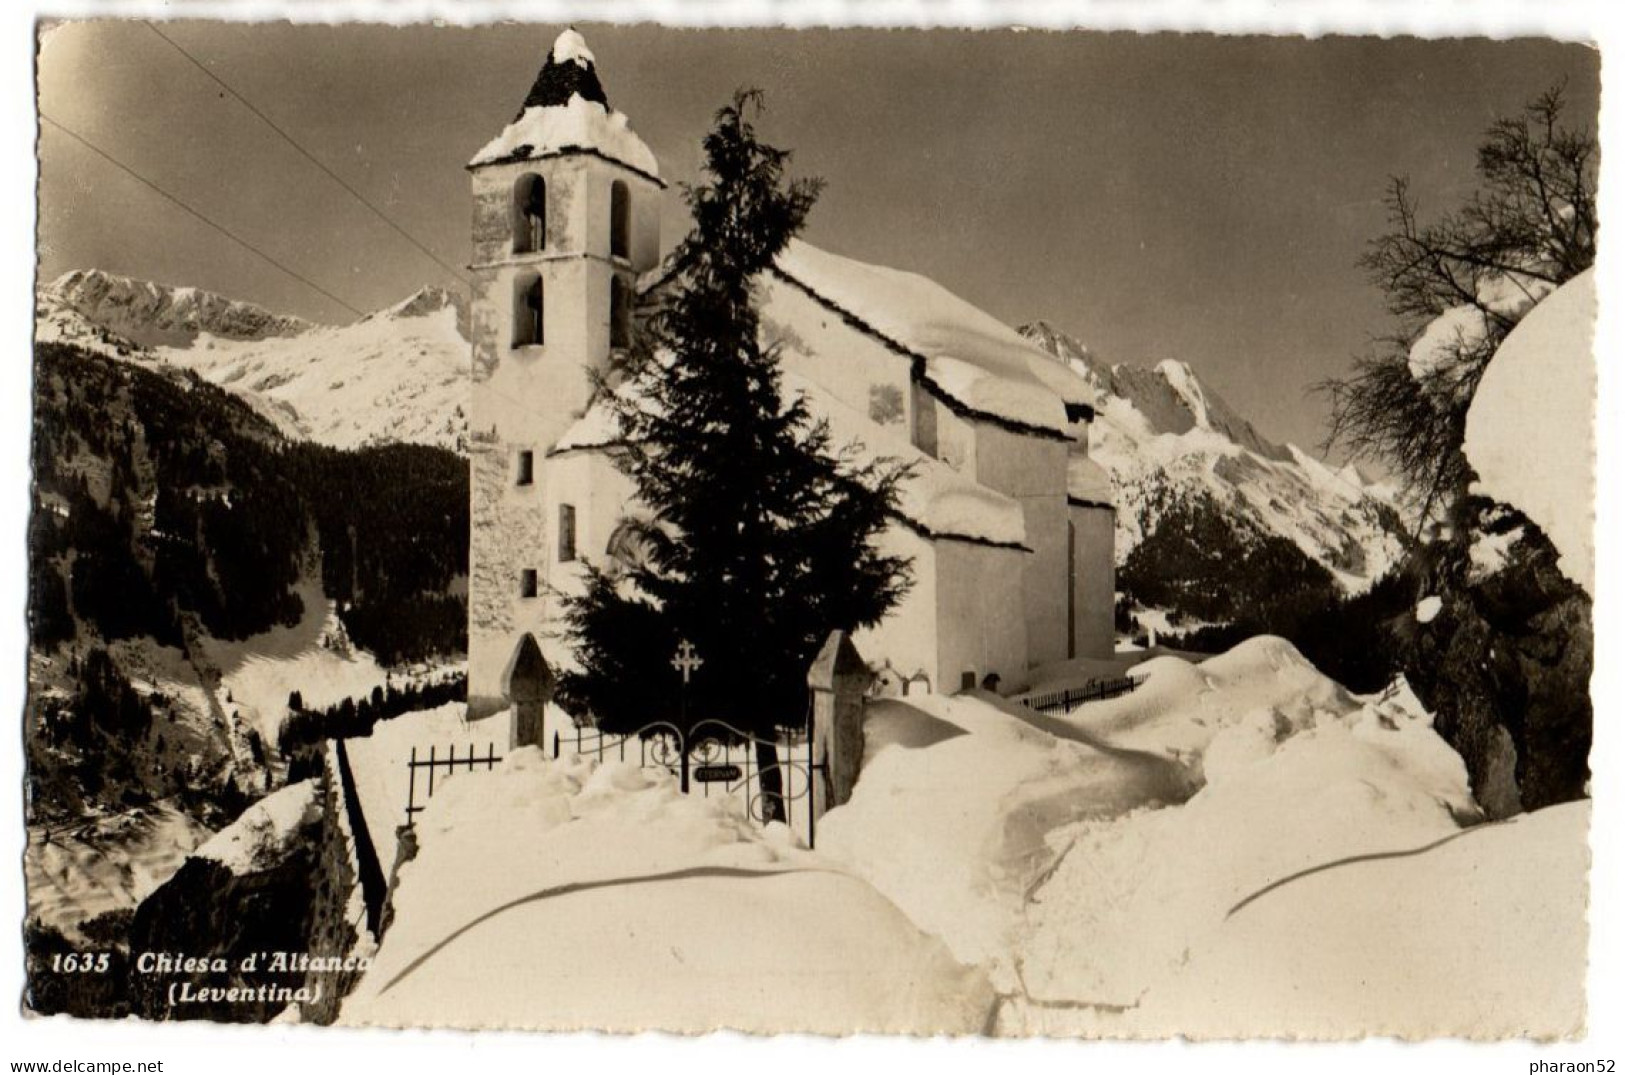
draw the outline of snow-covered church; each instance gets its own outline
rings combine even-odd
[[[805,392],[814,411],[829,421],[835,440],[916,465],[884,545],[912,559],[915,585],[885,622],[855,639],[863,656],[889,679],[915,690],[953,691],[995,675],[1006,691],[1028,682],[1030,669],[1074,657],[1106,657],[1113,650],[1114,512],[1107,475],[1086,454],[1095,394],[1084,380],[1000,322],[922,276],[854,261],[796,241],[759,288],[764,330],[779,347],[786,392]],[[472,158],[473,241],[469,695],[472,716],[502,709],[529,689],[542,655],[553,665],[570,660],[558,635],[558,594],[580,586],[582,564],[623,555],[634,490],[615,465],[607,408],[593,405],[594,378],[629,341],[634,297],[659,275],[662,182],[654,155],[607,100],[585,41],[571,29],[558,36],[518,116]]]

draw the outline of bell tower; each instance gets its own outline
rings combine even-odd
[[[658,263],[661,182],[655,157],[608,101],[582,35],[570,28],[558,36],[517,116],[472,159],[473,216],[472,390],[470,424],[469,704],[471,718],[509,708],[509,671],[528,646],[556,629],[548,585],[550,569],[567,542],[573,559],[573,514],[546,510],[547,453],[590,404],[598,376],[609,368],[614,350],[628,345],[637,277]]]

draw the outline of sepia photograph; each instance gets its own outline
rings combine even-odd
[[[1099,28],[690,26],[594,17],[480,22],[228,21],[171,8],[141,17],[44,17],[33,26],[37,200],[27,414],[26,567],[26,674],[14,697],[22,720],[22,1022],[143,1025],[158,1056],[168,1024],[270,1024],[307,1042],[394,1029],[1125,1041],[1524,1041],[1509,1071],[1593,1032],[1591,831],[1594,643],[1601,49],[1577,37],[1138,32]]]

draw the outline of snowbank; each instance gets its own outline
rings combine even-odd
[[[860,320],[895,345],[924,359],[926,376],[951,398],[978,412],[1033,427],[1065,433],[1069,427],[1063,402],[1095,403],[1095,392],[1088,383],[1044,354],[1014,330],[923,276],[854,261],[794,240],[778,258],[778,270],[819,297]]]
[[[1358,698],[1318,673],[1284,640],[1259,637],[1197,665],[1166,655],[1140,665],[1138,691],[1052,718],[983,692],[876,701],[868,711],[863,772],[850,802],[823,816],[816,854],[780,826],[763,832],[724,800],[680,795],[666,773],[518,750],[493,773],[462,774],[439,790],[418,824],[421,854],[401,869],[394,926],[341,1018],[352,1023],[579,1028],[1041,1033],[1146,1036],[1570,1033],[1579,1023],[1584,966],[1585,807],[1575,805],[1480,829],[1465,770],[1406,686]]]
[[[1176,767],[1157,757],[1068,741],[1036,727],[988,694],[932,696],[880,702],[871,708],[865,766],[850,803],[826,815],[819,827],[819,848],[882,891],[924,929],[942,938],[962,961],[988,964],[1003,991],[1014,986],[1008,956],[1020,925],[1026,893],[1054,860],[1044,838],[1052,828],[1089,816],[1108,816],[1152,802],[1177,801],[1189,793]]]
[[[1343,1039],[1363,1033],[1409,1037],[1574,1037],[1584,1026],[1589,803],[1563,805],[1461,833],[1443,843],[1381,857],[1336,863],[1263,892],[1228,914],[1222,925],[1192,949],[1186,968],[1127,1019],[1135,1032],[1164,1033],[1175,1027],[1193,1037],[1299,1035]]]
[[[429,801],[427,770],[418,771],[416,784],[412,786],[407,767],[415,749],[418,757],[427,760],[432,747],[438,758],[470,754],[504,756],[511,735],[511,717],[507,710],[483,720],[467,721],[465,703],[452,702],[433,709],[407,713],[375,723],[368,736],[347,739],[345,745],[364,818],[383,869],[388,872],[396,858],[396,831],[405,821],[409,790],[419,806]],[[436,771],[435,784],[437,795],[452,782],[463,778],[467,773]],[[555,713],[548,714],[548,727],[558,727]]]
[[[1464,449],[1480,480],[1474,489],[1519,509],[1539,526],[1558,549],[1562,571],[1591,593],[1594,569],[1593,534],[1595,366],[1592,351],[1596,298],[1594,272],[1589,270],[1563,285],[1531,310],[1502,343],[1481,380],[1469,410]]]
[[[1037,893],[1021,973],[1034,1004],[1086,998],[1094,1005],[1131,1008],[1150,991],[1179,976],[1186,953],[1218,927],[1231,906],[1281,877],[1352,855],[1409,848],[1458,832],[1461,822],[1476,817],[1464,765],[1427,724],[1396,704],[1360,703],[1336,690],[1307,701],[1301,687],[1315,673],[1278,640],[1257,640],[1200,666],[1206,687],[1179,708],[1188,724],[1180,759],[1202,786],[1184,805],[1053,831],[1048,840],[1063,858]],[[1164,734],[1176,726],[1167,719],[1159,722]]]
[[[315,779],[307,779],[280,789],[250,806],[230,825],[216,834],[193,852],[193,857],[215,861],[240,877],[275,866],[285,858],[303,825],[314,819],[319,809],[318,789]]]
[[[421,853],[402,869],[393,922],[371,968],[343,1009],[341,1021],[354,1024],[693,1031],[723,1026],[755,1031],[974,1033],[985,1027],[994,999],[984,976],[955,962],[941,943],[925,936],[875,890],[798,847],[782,828],[765,832],[737,815],[720,799],[681,795],[667,773],[573,757],[553,762],[531,747],[514,753],[495,773],[460,778],[436,796],[418,824]]]
[[[1377,696],[1355,697],[1317,671],[1283,640],[1259,637],[1199,664],[1159,656],[1135,669],[1145,683],[1131,694],[1049,718],[982,694],[886,701],[871,709],[864,769],[851,802],[824,817],[819,848],[882,891],[964,960],[981,962],[1003,994],[996,1032],[1143,1036],[1293,1034],[1566,1032],[1583,975],[1583,823],[1564,822],[1498,847],[1494,833],[1462,828],[1479,820],[1462,761],[1431,728],[1431,719],[1403,684]],[[1535,935],[1521,933],[1518,919],[1548,867],[1559,882],[1557,906],[1535,916]],[[1539,937],[1557,946],[1533,971],[1550,996],[1514,988]],[[1410,971],[1422,988],[1402,982],[1416,951],[1429,952],[1429,967]],[[1363,977],[1365,967],[1386,968],[1382,977]],[[1486,884],[1498,888],[1466,909]],[[1527,854],[1542,839],[1558,845]]]

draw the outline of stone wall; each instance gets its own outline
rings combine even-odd
[[[471,525],[469,560],[469,670],[468,699],[471,717],[482,717],[505,707],[500,676],[524,632],[542,633],[546,620],[543,596],[526,600],[519,596],[521,572],[528,567],[538,571],[540,591],[546,592],[549,528],[544,491],[547,470],[538,463],[534,486],[514,490],[510,453],[498,447],[476,448],[470,453]]]
[[[330,740],[326,745],[321,783],[322,823],[317,855],[314,901],[307,951],[314,958],[370,957],[376,950],[378,938],[369,922],[369,911],[363,889],[364,856],[371,853],[370,842],[363,848],[351,822],[352,816],[359,816],[358,804],[344,792],[348,783],[342,774],[341,744]],[[316,974],[322,992],[313,1002],[301,1005],[300,1016],[304,1021],[327,1025],[337,1018],[342,1000],[360,978],[360,970]],[[374,923],[383,914],[381,905],[371,916]]]

